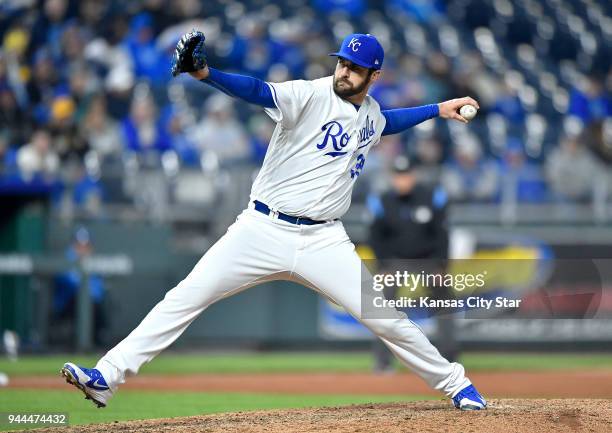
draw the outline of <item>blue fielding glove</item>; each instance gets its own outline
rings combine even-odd
[[[207,64],[205,48],[205,37],[203,33],[199,31],[194,30],[182,36],[176,47],[171,70],[173,76],[176,76],[184,72],[193,72],[204,68]]]

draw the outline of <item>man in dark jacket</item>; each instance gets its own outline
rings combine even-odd
[[[370,243],[375,252],[378,259],[446,259],[448,252],[448,234],[446,226],[446,208],[447,198],[445,193],[440,187],[432,188],[419,182],[413,161],[405,156],[399,156],[394,160],[393,167],[392,190],[386,193],[379,199],[370,200],[370,207],[375,216],[371,231]]]
[[[370,243],[378,260],[384,260],[388,264],[390,260],[408,260],[419,268],[412,271],[441,272],[444,268],[448,253],[448,234],[446,218],[447,210],[447,197],[442,187],[432,187],[420,182],[418,178],[418,170],[412,160],[403,155],[397,157],[393,163],[392,189],[380,197],[370,198],[369,208],[375,217],[370,230]],[[451,359],[455,357],[457,349],[453,338],[443,321],[438,321],[439,340],[438,346],[443,356]],[[381,372],[391,371],[392,355],[382,343],[374,342],[374,352],[376,360],[375,370]],[[397,289],[385,294],[388,298],[396,298]],[[434,288],[433,296],[444,296]]]

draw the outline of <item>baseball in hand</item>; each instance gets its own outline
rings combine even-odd
[[[469,121],[470,121],[475,117],[477,113],[477,109],[472,105],[467,104],[467,105],[462,106],[459,111],[459,114],[464,118]]]

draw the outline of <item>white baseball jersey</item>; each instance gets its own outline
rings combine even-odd
[[[125,382],[127,375],[137,373],[142,366],[175,341],[204,310],[217,301],[264,282],[282,279],[304,284],[337,303],[379,337],[402,363],[420,375],[431,387],[442,391],[452,397],[471,383],[466,377],[463,366],[444,359],[417,326],[393,309],[384,320],[362,316],[362,264],[341,222],[333,221],[316,225],[296,225],[258,212],[250,207],[241,214],[223,237],[208,250],[190,273],[159,302],[129,335],[100,359],[96,366],[110,387],[104,402]],[[270,85],[278,108],[265,110],[278,123],[260,173],[253,186],[251,197],[287,214],[319,220],[329,220],[341,217],[350,205],[352,186],[363,168],[367,152],[379,141],[385,122],[378,104],[368,96],[359,110],[332,92],[333,76],[313,81],[295,81]]]
[[[350,206],[352,189],[354,183],[363,169],[368,151],[379,142],[386,120],[381,113],[379,104],[369,95],[358,109],[351,103],[336,95],[333,89],[333,75],[312,81],[299,80],[280,83],[269,83],[277,108],[266,108],[266,112],[277,124],[261,169],[252,187],[251,200],[258,200],[268,205],[271,209],[295,216],[321,220],[331,220],[341,217]]]

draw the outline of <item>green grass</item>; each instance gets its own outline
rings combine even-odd
[[[173,392],[150,392],[125,390],[113,397],[112,404],[103,409],[97,409],[77,391],[31,390],[10,389],[0,391],[0,406],[2,412],[23,412],[38,413],[61,412],[68,413],[70,425],[141,419],[176,417],[202,414],[270,409],[331,406],[365,403],[373,403],[433,399],[429,397],[414,396],[346,395],[291,395],[235,393]],[[0,429],[8,429],[7,424],[0,424]]]
[[[361,353],[243,353],[223,354],[180,354],[172,353],[162,354],[141,369],[140,374],[183,374],[206,373],[236,373],[291,372],[344,372],[369,371],[373,362],[369,355]],[[69,361],[86,366],[93,366],[97,362],[98,356],[52,355],[54,356],[27,356],[20,358],[18,362],[10,362],[4,358],[0,358],[0,371],[10,375],[42,375],[57,374],[64,362]]]
[[[248,373],[313,372],[366,372],[372,369],[372,356],[368,353],[267,353],[185,354],[167,353],[161,355],[141,369],[141,374]],[[467,353],[460,359],[468,371],[486,371],[547,370],[612,368],[612,354],[575,354]],[[92,366],[97,362],[98,356],[52,355],[54,356],[24,356],[17,362],[11,362],[4,358],[0,358],[0,371],[12,376],[19,375],[56,375],[64,362],[68,360],[87,366]]]
[[[461,357],[461,361],[468,371],[536,371],[559,370],[612,369],[612,354],[594,353],[570,354],[514,353],[469,353]]]

